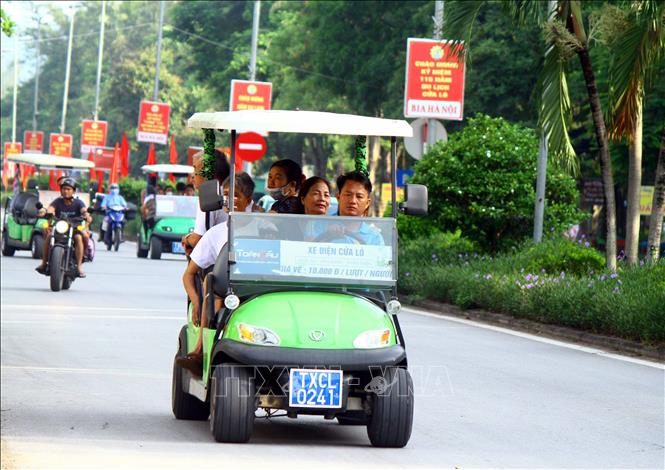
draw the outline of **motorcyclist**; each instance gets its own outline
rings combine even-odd
[[[84,202],[79,199],[74,197],[77,186],[76,180],[70,177],[66,177],[59,181],[61,197],[56,198],[47,209],[41,208],[38,215],[42,217],[47,214],[52,214],[57,218],[63,218],[67,219],[81,216],[89,225],[92,221],[92,217],[88,213]],[[84,232],[76,230],[74,234],[76,260],[77,262],[78,277],[82,277],[86,276],[82,269],[82,265],[84,252],[84,248],[88,243],[88,235]],[[42,263],[35,270],[41,274],[48,274],[47,266],[49,257],[51,227],[44,228],[44,243]]]
[[[115,206],[122,206],[126,210],[128,206],[124,198],[120,193],[120,189],[118,183],[112,183],[109,188],[109,194],[105,195],[101,203],[101,208],[106,214],[102,223],[102,231],[104,234],[103,238],[106,244],[111,244],[111,231],[107,230],[109,222],[108,210]]]

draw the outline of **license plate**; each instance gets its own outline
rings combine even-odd
[[[289,407],[317,408],[341,408],[342,404],[342,371],[336,370],[296,369],[290,369],[289,394]]]
[[[179,242],[172,242],[172,253],[183,254],[185,253],[184,249],[181,243]]]

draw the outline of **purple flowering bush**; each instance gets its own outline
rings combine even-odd
[[[448,257],[445,262],[433,260],[431,252],[427,256],[404,258],[401,248],[399,289],[410,296],[452,303],[464,308],[480,308],[539,321],[653,343],[665,342],[665,261],[652,265],[629,267],[620,263],[618,272],[605,271],[602,257],[594,249],[573,243],[578,248],[571,250],[569,240],[548,240],[537,246],[525,246],[522,250],[491,257],[474,253],[459,253],[454,257]]]

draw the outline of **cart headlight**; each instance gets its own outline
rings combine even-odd
[[[171,232],[172,230],[173,229],[169,226],[163,226],[162,229],[166,232]]]
[[[267,346],[275,346],[279,345],[280,341],[279,337],[271,330],[242,323],[238,323],[238,332],[241,340],[249,343]]]
[[[225,307],[230,310],[234,310],[237,309],[240,303],[240,299],[236,295],[232,294],[225,296],[224,303]]]
[[[69,225],[66,221],[62,220],[61,220],[56,223],[54,228],[57,233],[64,234],[68,231],[69,227]]]
[[[395,315],[399,313],[401,310],[401,304],[398,300],[394,299],[388,302],[386,307],[387,313],[391,315]]]
[[[353,347],[361,349],[368,349],[384,347],[389,345],[390,341],[390,329],[384,329],[382,330],[372,330],[364,332],[357,336],[353,342]]]
[[[43,221],[42,223],[41,221],[40,227],[43,228],[47,228],[48,226],[48,221]]]

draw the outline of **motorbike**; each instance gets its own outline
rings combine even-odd
[[[109,251],[113,247],[115,251],[118,251],[120,243],[124,242],[124,228],[126,221],[125,213],[127,209],[119,205],[115,205],[108,208],[106,212],[107,219],[104,236],[104,241]]]
[[[48,270],[48,274],[50,278],[50,289],[55,292],[69,289],[74,280],[78,277],[78,272],[75,249],[74,236],[76,231],[83,231],[87,228],[83,217],[63,218],[55,218],[52,214],[49,218],[53,221],[53,229],[50,236],[49,242],[50,248],[49,253]],[[91,237],[88,237],[88,245],[84,247],[84,252],[83,261],[91,262],[94,257],[94,243]]]

